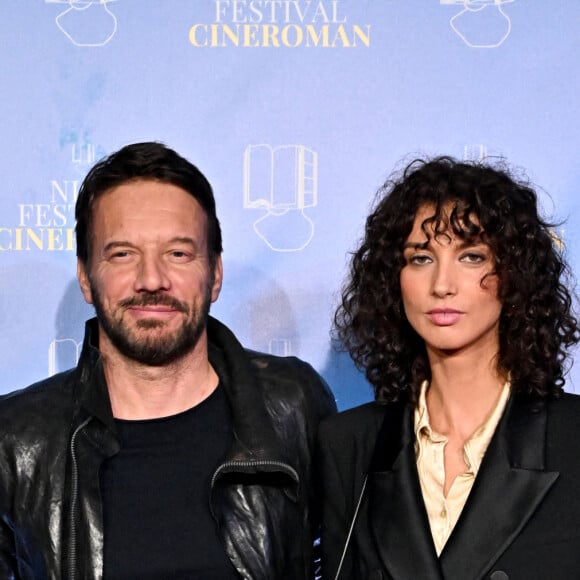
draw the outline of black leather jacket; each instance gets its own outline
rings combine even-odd
[[[79,366],[0,399],[0,579],[89,580],[103,578],[103,526],[98,472],[104,460],[118,452],[119,447],[99,352],[96,346],[97,328],[95,320],[89,320]],[[309,365],[295,358],[280,358],[245,350],[229,330],[212,317],[208,322],[209,357],[225,388],[232,411],[236,439],[227,458],[215,471],[211,484],[211,508],[228,555],[243,579],[263,580],[312,578],[312,540],[317,522],[312,465],[312,456],[318,420],[336,410],[334,400],[328,387]]]

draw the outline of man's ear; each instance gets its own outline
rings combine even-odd
[[[92,293],[90,285],[89,278],[87,271],[87,265],[78,258],[77,259],[77,276],[80,288],[82,293],[85,300],[88,304],[93,304],[93,300]]]
[[[221,255],[217,255],[214,268],[214,280],[212,288],[211,297],[211,303],[215,302],[218,298],[221,290],[223,279],[223,266],[222,262]]]

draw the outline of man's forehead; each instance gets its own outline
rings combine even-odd
[[[155,211],[175,211],[206,216],[206,212],[195,197],[187,191],[176,185],[153,181],[131,181],[112,188],[103,193],[94,201],[92,209],[93,215],[102,211],[124,212],[137,214],[146,212],[149,208]]]
[[[116,238],[128,235],[151,239],[156,236],[165,238],[184,237],[193,237],[200,242],[206,237],[208,229],[208,221],[206,213],[194,197],[180,188],[172,185],[144,182],[126,184],[110,190],[97,199],[93,208],[93,238],[96,234],[101,238]]]

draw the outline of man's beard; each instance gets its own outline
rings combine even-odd
[[[134,306],[166,305],[184,314],[184,320],[179,328],[173,333],[164,335],[140,337],[135,334],[122,319],[115,318],[105,311],[99,292],[91,280],[91,291],[95,310],[100,326],[115,348],[124,356],[137,362],[151,366],[164,366],[174,362],[193,350],[206,326],[210,308],[213,282],[211,279],[206,288],[199,310],[194,306],[190,309],[187,304],[167,295],[159,293],[148,293],[120,301],[117,306],[122,311]],[[137,329],[163,329],[165,322],[161,320],[151,319],[136,320]]]

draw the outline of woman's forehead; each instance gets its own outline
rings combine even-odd
[[[465,209],[461,208],[459,203],[450,201],[438,208],[434,203],[426,203],[419,207],[415,215],[412,231],[409,237],[420,236],[424,238],[443,236],[450,237],[470,237],[482,235],[479,219],[473,212],[467,213]]]

